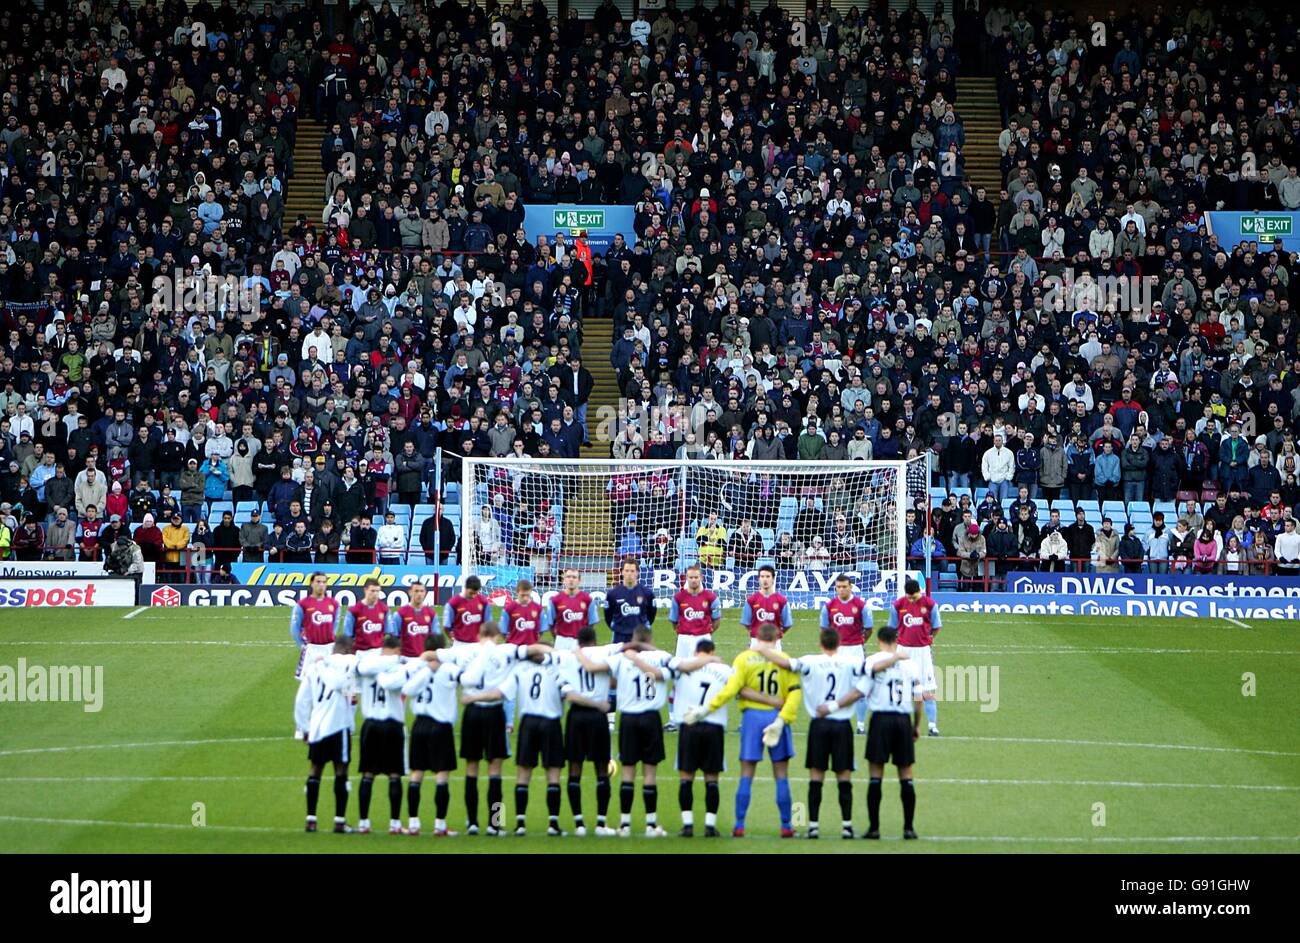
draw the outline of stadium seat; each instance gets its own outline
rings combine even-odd
[[[418,503],[414,509],[414,515],[418,516],[422,514],[426,517],[436,513],[436,505],[432,503]]]
[[[236,503],[235,508],[236,513],[244,513],[249,514],[258,507],[258,503],[253,501],[241,501]]]
[[[1151,517],[1151,507],[1149,503],[1144,501],[1134,501],[1127,504],[1127,509],[1130,519],[1136,515],[1147,517]]]
[[[1040,520],[1045,519],[1049,516],[1049,504],[1047,500],[1042,498],[1033,499]]]
[[[1085,499],[1077,502],[1076,509],[1082,510],[1086,513],[1100,513],[1100,505],[1098,501],[1094,499]]]
[[[1152,506],[1152,513],[1163,513],[1166,518],[1173,518],[1177,516],[1177,509],[1174,503],[1170,501],[1155,501]]]
[[[1059,511],[1063,518],[1074,515],[1074,504],[1070,499],[1058,498],[1051,501],[1050,509]]]
[[[224,511],[229,511],[233,512],[235,508],[233,502],[226,500],[215,500],[210,502],[209,507],[209,513],[218,515]]]
[[[1217,499],[1219,492],[1217,488],[1205,488],[1201,491],[1200,500],[1207,504],[1213,504]]]
[[[773,529],[769,528],[758,528],[756,529],[763,541],[763,547],[765,552],[771,552],[775,545],[775,533]]]
[[[1188,501],[1196,502],[1199,497],[1198,492],[1189,490],[1183,490],[1176,493],[1176,498],[1177,504],[1181,507]]]
[[[1104,516],[1110,516],[1114,521],[1119,522],[1127,520],[1127,510],[1125,504],[1120,501],[1107,501],[1102,504],[1101,509]]]

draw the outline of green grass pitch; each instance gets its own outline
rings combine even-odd
[[[822,841],[780,841],[769,766],[760,769],[745,839],[645,839],[639,788],[632,838],[546,838],[543,776],[534,773],[528,838],[432,838],[433,789],[425,788],[422,837],[304,835],[305,745],[291,738],[296,651],[287,638],[288,609],[190,609],[59,611],[6,611],[0,619],[0,666],[102,665],[103,709],[92,713],[73,703],[0,703],[0,849],[12,852],[754,852],[1052,851],[1057,852],[1300,852],[1300,636],[1290,623],[949,615],[934,652],[941,675],[963,667],[968,690],[959,702],[950,677],[938,714],[943,737],[920,740],[916,767],[920,842],[901,842],[901,808],[891,768],[886,774],[880,843],[839,840],[836,792],[828,788],[822,810]],[[660,768],[659,820],[672,836],[680,825],[671,733],[668,762]],[[795,654],[816,650],[816,613],[800,613],[784,647]],[[729,772],[724,776],[720,825],[729,835],[738,764],[731,734]],[[856,738],[855,826],[866,827],[864,738]],[[801,714],[791,772],[795,803],[807,800]],[[719,637],[719,653],[730,660],[745,641],[730,611]],[[451,826],[463,830],[461,778],[453,776]],[[382,827],[387,815],[386,791],[377,786],[371,818]],[[506,764],[506,822],[513,823],[513,768]],[[333,802],[327,773],[320,801],[326,830]],[[594,821],[594,780],[588,771],[584,812]],[[696,791],[696,821],[703,821],[703,784]],[[356,772],[348,819],[356,821]],[[561,822],[572,828],[566,796]]]

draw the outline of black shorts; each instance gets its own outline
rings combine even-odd
[[[407,771],[405,761],[405,728],[402,722],[394,720],[378,720],[368,719],[363,722],[360,737],[360,759],[359,770],[364,773],[404,775]]]
[[[598,776],[604,775],[609,765],[611,754],[611,740],[607,717],[603,711],[579,705],[570,706],[565,732],[565,754],[569,762],[592,761]]]
[[[460,757],[468,761],[506,759],[509,755],[504,707],[500,704],[483,705],[473,704],[467,707],[462,715]]]
[[[411,732],[409,754],[409,769],[436,772],[454,771],[457,767],[453,727],[449,724],[439,722],[428,716],[417,716]]]
[[[725,771],[725,729],[720,725],[701,721],[691,725],[683,725],[680,729],[678,744],[677,766],[679,771],[689,773],[702,772],[706,774],[717,774]]]
[[[665,753],[661,715],[657,711],[647,711],[642,713],[626,714],[621,715],[619,726],[619,759],[623,765],[634,765],[638,763],[655,765],[664,761]]]
[[[323,765],[327,763],[338,763],[346,765],[351,761],[351,730],[345,729],[336,732],[314,743],[308,743],[308,761],[314,765]]]
[[[898,767],[911,766],[914,762],[915,753],[913,735],[914,728],[911,715],[897,712],[876,712],[871,715],[867,736],[866,759],[871,763],[883,765],[891,761]]]
[[[560,720],[531,715],[523,715],[519,725],[516,765],[520,767],[553,769],[563,767],[565,760],[564,740]]]
[[[853,729],[850,721],[820,717],[812,719],[808,730],[806,768],[812,770],[832,770],[837,773],[854,770],[853,745]]]

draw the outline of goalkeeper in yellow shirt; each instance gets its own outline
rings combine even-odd
[[[774,648],[780,636],[780,629],[772,622],[758,626],[754,647],[738,655],[733,662],[734,673],[724,688],[706,705],[696,706],[685,713],[684,721],[691,725],[739,695],[741,715],[741,778],[736,792],[733,837],[743,837],[757,764],[762,760],[765,746],[771,759],[776,786],[776,801],[780,816],[782,838],[792,838],[792,800],[788,777],[788,763],[794,752],[792,733],[788,725],[794,721],[801,704],[800,675],[777,666],[762,656],[761,649]]]

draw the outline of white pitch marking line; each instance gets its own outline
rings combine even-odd
[[[176,740],[118,743],[112,743],[5,750],[0,750],[0,756],[10,756],[81,751],[86,750],[106,750],[179,746],[186,747],[190,746],[237,743],[252,743],[286,741],[292,742],[290,736],[282,737],[256,737],[213,739]]]
[[[938,743],[942,741],[1047,744],[1147,749],[1179,750],[1200,752],[1293,757],[1300,756],[1300,752],[1279,751],[1177,744],[1166,744],[1113,741],[1101,741],[1055,738],[989,737],[975,736],[945,736],[934,741]]]
[[[1257,835],[1235,836],[1220,835],[1210,836],[1142,836],[1134,837],[1112,836],[1085,837],[1079,836],[1057,836],[946,835],[942,836],[927,836],[921,841],[953,843],[1046,844],[1056,843],[1079,844],[1183,844],[1242,842],[1267,842],[1290,843],[1300,842],[1300,836],[1265,836]],[[232,832],[301,834],[301,829],[294,827],[252,826],[210,824],[198,829],[187,823],[134,822],[91,819],[68,819],[48,817],[0,815],[0,822],[38,824],[61,826],[123,828],[196,831],[227,831]],[[884,840],[901,841],[901,838],[888,837]],[[754,839],[761,840],[769,836],[754,836]]]
[[[142,606],[123,616],[123,619],[131,619],[148,610],[149,606]]]
[[[35,640],[0,640],[0,648],[11,646],[85,646],[90,647],[113,646],[151,647],[164,645],[181,646],[202,645],[228,647],[273,648],[289,651],[292,643],[266,640],[231,641],[227,640],[151,640],[75,640],[54,642]]]
[[[1249,630],[1253,627],[1246,623],[1230,617],[1222,617],[1225,621],[1234,625],[1240,628]]]
[[[991,648],[955,644],[941,646],[941,653],[951,652],[965,654],[997,655],[1072,654],[1168,655],[1177,654],[1202,655],[1242,655],[1247,654],[1291,656],[1300,655],[1300,650],[1245,650],[1241,649],[1225,650],[1190,648],[1145,648],[1099,647],[1090,648],[1062,646],[1018,646]]]
[[[1077,780],[924,778],[917,778],[916,782],[921,785],[1048,787],[1089,787],[1230,790],[1278,792],[1300,792],[1300,786],[1263,784],[1242,784]],[[0,777],[0,783],[71,784],[205,782],[301,782],[300,776],[194,775],[129,776],[24,776]],[[797,784],[809,782],[805,777],[790,777],[789,781]],[[775,782],[771,776],[756,777],[757,782],[768,783]],[[721,781],[738,782],[740,778],[724,776]]]

